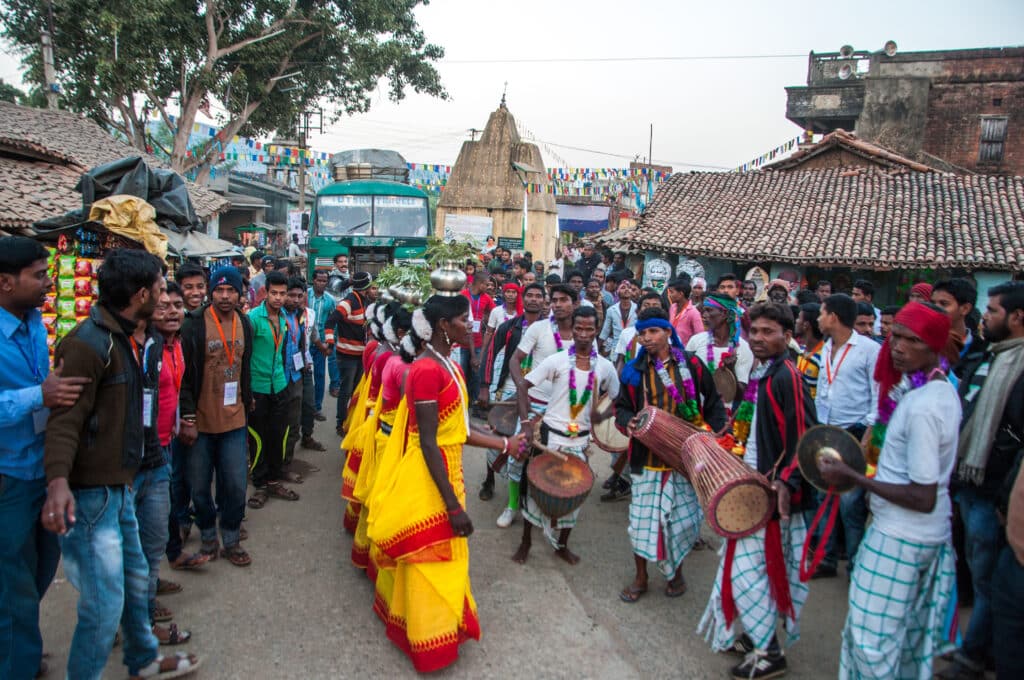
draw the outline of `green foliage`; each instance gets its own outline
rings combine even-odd
[[[429,276],[429,272],[426,268],[404,265],[387,265],[378,275],[375,282],[379,289],[383,291],[392,287],[411,290],[418,292],[420,302],[424,301],[432,295],[432,289]]]
[[[442,239],[437,237],[428,238],[428,245],[423,255],[433,269],[448,260],[457,261],[461,266],[467,259],[478,260],[478,248],[471,243],[454,241],[446,242]]]
[[[334,117],[369,110],[373,90],[386,78],[389,97],[399,101],[408,89],[441,97],[446,96],[433,62],[443,56],[443,49],[427,42],[414,17],[414,9],[427,0],[51,0],[0,0],[0,33],[22,53],[28,81],[43,84],[39,38],[41,28],[51,27],[64,107],[87,114],[102,124],[116,128],[141,149],[153,146],[144,129],[150,112],[157,111],[166,119],[174,115],[177,130],[169,151],[172,167],[181,172],[206,165],[220,152],[216,143],[188,157],[188,135],[204,102],[219,101],[228,111],[213,110],[227,140],[237,134],[258,135],[293,129],[301,112],[324,100],[331,102]]]
[[[11,103],[22,103],[25,101],[26,97],[25,93],[15,86],[5,82],[0,78],[0,101],[3,101]]]

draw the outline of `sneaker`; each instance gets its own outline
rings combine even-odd
[[[747,634],[745,633],[735,639],[733,645],[725,651],[730,654],[745,658],[749,654],[755,649],[753,642]]]
[[[311,436],[307,436],[302,438],[301,444],[302,448],[310,450],[323,452],[326,451],[326,447]]]
[[[620,500],[629,500],[631,497],[631,484],[624,479],[620,478],[617,483],[613,486],[611,490],[599,497],[601,502],[612,502]]]
[[[602,488],[606,490],[610,490],[616,484],[620,477],[617,473],[613,473],[602,483]]]
[[[327,418],[323,413],[318,411],[314,415],[314,419],[318,422],[324,422],[328,419]]]
[[[506,507],[496,521],[497,526],[500,528],[508,528],[514,521],[518,513],[519,512],[510,508]]]
[[[785,674],[787,670],[787,662],[783,654],[771,655],[767,652],[757,650],[753,650],[745,657],[744,661],[731,669],[731,676],[737,680],[745,680],[762,679],[779,677]]]
[[[481,487],[478,495],[481,501],[488,501],[492,499],[494,495],[494,482],[489,483],[485,482]]]

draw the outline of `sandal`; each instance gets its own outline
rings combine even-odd
[[[681,577],[679,585],[673,585],[672,581],[669,582],[665,590],[665,596],[671,598],[679,597],[685,594],[687,590],[687,585],[685,579]]]
[[[301,475],[297,473],[293,472],[283,472],[280,481],[283,481],[291,483],[299,484],[303,483],[303,479]]]
[[[154,602],[154,609],[152,619],[155,622],[167,622],[173,620],[173,612],[169,609],[163,606],[158,602]]]
[[[186,554],[184,553],[175,560],[170,565],[172,569],[179,570],[195,570],[206,564],[210,559],[207,554]],[[180,591],[180,585],[177,592]]]
[[[296,492],[289,488],[284,486],[277,482],[272,482],[267,484],[266,491],[272,497],[284,500],[295,501],[299,500],[299,496]]]
[[[182,677],[193,674],[201,664],[201,659],[196,655],[179,652],[174,655],[167,657],[159,655],[148,665],[140,669],[138,675],[131,676],[130,680],[150,678],[161,678],[165,680]]]
[[[156,595],[163,595],[179,593],[183,590],[182,586],[178,583],[161,579],[158,579]]]
[[[158,639],[159,645],[166,646],[173,646],[186,643],[190,640],[192,636],[191,632],[179,629],[178,624],[171,623],[166,629],[155,624],[152,628],[152,632]]]
[[[216,539],[212,541],[203,541],[200,548],[199,555],[206,557],[208,562],[211,562],[217,559],[219,548],[219,543]]]
[[[646,587],[638,589],[634,588],[632,584],[631,584],[620,592],[619,596],[621,601],[628,603],[636,603],[647,591]]]
[[[239,540],[242,541],[248,540],[249,536],[248,531],[244,527],[240,527],[239,532]]]
[[[242,567],[249,566],[252,561],[248,554],[240,545],[236,544],[232,546],[227,546],[221,550],[221,557],[226,558],[229,562],[235,566]]]
[[[247,500],[247,506],[253,509],[261,509],[265,504],[268,498],[268,492],[264,489],[256,489],[252,496]]]

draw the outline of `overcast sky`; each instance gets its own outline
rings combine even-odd
[[[311,140],[314,149],[332,152],[361,147],[391,148],[413,162],[453,164],[470,128],[483,128],[508,81],[507,105],[519,123],[549,145],[540,147],[547,166],[623,167],[636,155],[647,156],[649,125],[654,126],[653,161],[682,169],[735,167],[800,134],[801,130],[785,118],[785,86],[805,84],[808,52],[832,52],[847,43],[859,50],[879,50],[888,39],[897,41],[900,52],[909,51],[1024,45],[1024,3],[1019,0],[864,0],[828,3],[709,0],[700,1],[520,0],[437,0],[417,12],[427,39],[446,48],[446,58],[438,66],[451,100],[443,101],[412,94],[396,105],[380,94],[369,113],[335,122]],[[0,54],[0,78],[19,83],[18,59],[7,52]],[[641,57],[708,57],[704,59],[635,61]],[[724,58],[724,56],[787,55],[779,58]],[[526,60],[530,63],[497,63],[493,60]]]

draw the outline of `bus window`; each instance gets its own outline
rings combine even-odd
[[[316,235],[338,237],[371,234],[372,225],[371,218],[372,197],[367,195],[328,195],[319,197],[317,207]]]
[[[424,238],[428,236],[428,212],[425,198],[398,196],[376,196],[374,200],[374,235],[390,237],[415,237]]]

